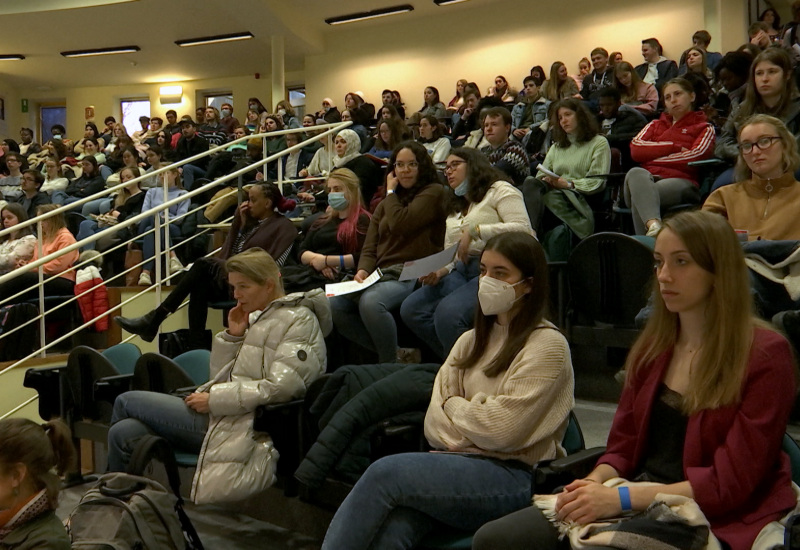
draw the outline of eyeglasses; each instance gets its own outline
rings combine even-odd
[[[394,166],[396,170],[406,170],[404,169],[414,170],[418,168],[419,165],[417,161],[413,161],[406,163],[400,162],[396,162]]]
[[[781,136],[765,136],[760,138],[754,142],[743,142],[738,146],[742,153],[747,154],[751,154],[754,148],[758,148],[759,150],[763,151],[769,148],[774,144],[776,140],[781,140]]]
[[[459,166],[463,164],[466,164],[466,161],[453,161],[445,166],[444,171],[445,173],[449,173],[455,171],[458,167]]]

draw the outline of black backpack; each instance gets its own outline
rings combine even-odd
[[[67,526],[73,550],[203,550],[203,545],[183,506],[183,501],[180,495],[180,482],[177,467],[172,449],[165,439],[150,434],[141,438],[131,457],[128,473],[107,473],[100,477],[96,486],[87,492],[67,520]],[[141,476],[145,468],[154,457],[165,465],[172,494],[157,482]]]

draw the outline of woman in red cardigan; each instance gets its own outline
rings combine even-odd
[[[701,199],[695,170],[687,164],[712,156],[716,133],[703,112],[694,110],[695,93],[691,83],[681,77],[668,81],[663,90],[666,111],[660,118],[649,123],[632,141],[630,147],[632,159],[642,166],[633,168],[626,174],[624,190],[625,201],[632,211],[634,226],[637,234],[654,236],[661,225],[661,208],[692,202],[700,205]]]
[[[708,521],[715,536],[731,550],[748,550],[764,526],[781,519],[796,505],[788,456],[782,450],[782,440],[795,397],[795,369],[788,341],[753,317],[748,276],[741,248],[734,233],[723,217],[705,211],[681,213],[665,221],[657,236],[654,253],[656,269],[654,313],[628,356],[626,382],[608,439],[607,450],[588,477],[570,483],[556,499],[557,520],[585,525],[649,507],[658,493],[684,496],[694,500]],[[556,548],[557,530],[535,506],[484,526],[475,537],[475,549]],[[608,486],[612,478],[655,482],[655,485]]]

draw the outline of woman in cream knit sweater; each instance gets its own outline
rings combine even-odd
[[[478,295],[482,314],[476,315],[476,327],[460,338],[437,375],[425,421],[425,436],[434,450],[428,453],[410,453],[388,456],[371,465],[339,508],[327,532],[322,549],[410,549],[441,522],[460,529],[473,530],[491,520],[529,505],[532,465],[538,461],[564,455],[562,441],[573,404],[573,374],[567,341],[553,325],[542,319],[548,294],[546,261],[541,246],[529,233],[509,232],[489,239],[481,256],[481,273]]]

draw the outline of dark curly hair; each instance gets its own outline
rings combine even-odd
[[[418,169],[417,180],[414,186],[408,189],[402,186],[398,186],[396,193],[402,204],[406,205],[410,203],[419,191],[428,185],[433,184],[441,185],[436,168],[430,156],[424,146],[414,141],[408,140],[402,142],[396,146],[390,158],[387,168],[387,175],[394,171],[397,156],[401,150],[408,149],[413,153],[418,164]]]

